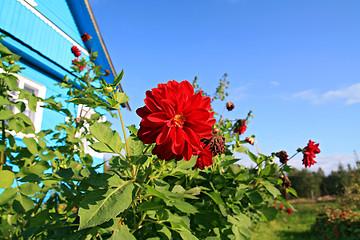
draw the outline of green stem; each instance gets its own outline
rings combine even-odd
[[[130,153],[127,139],[125,128],[122,116],[120,109],[120,103],[119,105],[118,103],[117,108],[119,115],[121,123],[124,136],[125,140],[126,149],[126,153],[127,157],[130,157]],[[113,91],[113,95],[115,99],[115,95]],[[130,159],[129,160],[130,162]]]

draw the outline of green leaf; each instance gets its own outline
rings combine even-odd
[[[124,74],[124,70],[122,70],[116,77],[113,82],[114,87],[115,87],[120,83],[122,79]]]
[[[0,52],[2,56],[11,55],[13,54],[8,48],[1,44],[0,45]]]
[[[133,183],[129,182],[125,182],[118,187],[114,189],[102,190],[95,190],[86,195],[81,203],[80,207],[79,212],[80,221],[79,230],[90,227],[93,227],[101,224],[113,218],[114,218],[128,207],[132,200]]]
[[[31,94],[28,98],[28,105],[30,110],[35,112],[37,107],[37,101],[38,101],[37,97],[36,97],[32,95]]]
[[[0,172],[0,180],[1,178],[0,184],[0,188],[6,189],[10,187],[12,185],[15,178],[15,174],[12,172],[8,170],[3,170],[1,171]]]
[[[17,77],[16,77],[12,75],[8,75],[4,77],[4,79],[6,83],[8,86],[9,90],[15,90],[17,86]]]
[[[130,132],[136,136],[137,136],[138,130],[134,124],[132,125],[127,127]]]
[[[101,152],[114,153],[114,151],[107,145],[103,142],[96,142],[89,146],[93,149],[93,150],[97,152]]]
[[[90,98],[73,98],[73,99],[66,101],[69,102],[76,104],[82,104],[90,106],[94,106],[96,103],[96,101],[94,99]]]
[[[15,211],[19,213],[24,213],[34,208],[34,204],[33,200],[29,197],[25,196],[21,194],[18,194],[15,198],[12,205]]]
[[[128,137],[129,154],[132,156],[137,156],[142,154],[145,148],[145,146],[143,142],[141,141],[136,137],[132,135]]]
[[[111,238],[111,240],[136,240],[136,238],[130,233],[128,228],[120,224],[118,228],[116,229]]]
[[[207,195],[218,205],[224,205],[224,203],[222,199],[218,193],[214,192],[209,192],[211,193],[203,192]]]
[[[289,192],[295,196],[296,197],[298,197],[297,193],[295,189],[291,187],[287,188],[286,189],[287,193],[289,193]]]
[[[124,93],[118,92],[118,91],[114,94],[116,94],[116,99],[119,104],[125,103],[125,102],[129,101],[129,97]]]
[[[123,147],[120,136],[119,135],[116,131],[111,130],[106,123],[95,123],[89,127],[90,131],[99,142],[105,143],[111,150],[112,148],[112,152],[120,154]]]
[[[3,110],[1,111],[0,112],[0,120],[6,120],[14,116],[14,113],[10,110]]]
[[[247,195],[252,203],[256,205],[261,204],[263,200],[262,196],[257,192],[255,191],[251,191],[253,192],[247,193]]]
[[[8,121],[9,123],[9,128],[10,130],[14,130],[17,133],[21,132],[24,127],[25,127],[23,122],[22,122],[17,119],[12,119]]]
[[[260,184],[261,182],[264,186],[273,196],[275,198],[279,195],[281,194],[279,190],[271,183],[267,181],[260,181]]]
[[[275,219],[278,213],[278,211],[273,207],[263,207],[259,209],[263,214],[265,217],[267,221],[271,221]]]
[[[9,188],[5,189],[0,196],[0,205],[4,204],[8,202],[14,197],[15,197],[16,193],[18,192],[18,188]]]
[[[193,214],[198,212],[198,210],[192,205],[179,199],[174,200],[176,201],[170,202],[170,203],[179,210],[185,213]]]
[[[41,191],[41,186],[40,188],[37,184],[33,183],[25,183],[19,186],[20,190],[20,192],[24,194],[25,195],[32,195],[36,193]]]
[[[36,155],[38,154],[37,143],[34,138],[23,138],[23,141],[26,145],[28,149],[32,154]]]
[[[98,52],[93,52],[90,57],[90,61],[92,61],[96,60],[98,56]]]

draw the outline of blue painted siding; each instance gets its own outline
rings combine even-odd
[[[13,0],[14,1],[0,1],[0,28],[10,33],[33,48],[64,67],[65,68],[70,70],[71,60],[75,58],[71,52],[72,43],[67,40],[33,13],[18,2]]]
[[[81,35],[84,33],[79,33],[78,29],[75,23],[74,19],[66,2],[66,0],[35,0],[39,4],[35,8],[49,19],[56,25],[82,46],[85,47],[81,39]]]

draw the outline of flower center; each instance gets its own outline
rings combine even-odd
[[[186,119],[185,118],[183,115],[183,113],[182,113],[175,115],[173,119],[173,124],[177,127],[182,127]]]

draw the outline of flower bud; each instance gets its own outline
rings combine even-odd
[[[279,151],[281,152],[277,152],[276,155],[279,159],[282,164],[287,164],[288,159],[289,161],[288,156],[286,151]]]
[[[110,86],[108,86],[104,88],[104,92],[107,93],[109,93],[113,91],[113,88]]]
[[[235,107],[233,103],[232,102],[228,102],[227,104],[226,102],[226,107],[228,111],[232,111],[234,108]]]
[[[247,142],[251,144],[252,145],[254,145],[255,139],[254,137],[248,137],[244,140]]]
[[[11,65],[12,65],[16,62],[13,60],[12,60],[8,63]]]
[[[110,72],[110,71],[106,69],[105,72],[105,76],[109,76]]]

